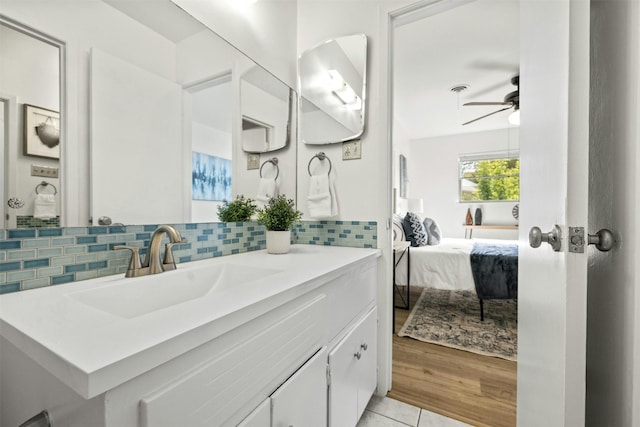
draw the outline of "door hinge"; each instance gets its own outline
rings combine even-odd
[[[576,253],[584,253],[585,241],[584,227],[569,227],[569,252]]]
[[[326,367],[326,374],[327,386],[328,388],[331,384],[331,369],[329,364],[327,364]]]

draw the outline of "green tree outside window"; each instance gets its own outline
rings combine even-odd
[[[463,158],[459,160],[460,201],[515,201],[519,200],[520,185],[519,180],[520,162],[518,158],[508,158],[476,159]]]

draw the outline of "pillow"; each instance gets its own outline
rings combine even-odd
[[[392,229],[393,235],[393,242],[403,241],[407,241],[405,234],[403,226],[403,217],[397,214],[393,214],[393,225]]]
[[[422,219],[417,215],[408,211],[403,221],[403,226],[407,240],[411,242],[411,246],[416,247],[420,246],[424,246],[428,244],[428,238],[426,230],[422,222]]]
[[[440,229],[437,223],[433,219],[429,218],[424,218],[423,225],[427,233],[428,237],[428,245],[436,245],[440,244],[441,238],[442,237]]]

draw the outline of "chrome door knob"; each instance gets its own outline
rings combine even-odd
[[[543,233],[540,228],[535,226],[530,229],[529,236],[529,243],[532,248],[536,248],[540,247],[542,242],[549,243],[556,252],[560,251],[561,245],[561,230],[558,225],[554,225],[553,229],[547,233]]]
[[[610,230],[606,229],[602,229],[594,235],[588,235],[588,245],[594,245],[599,251],[606,252],[612,249],[614,245],[614,238],[613,234]]]

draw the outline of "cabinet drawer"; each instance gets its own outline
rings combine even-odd
[[[277,320],[267,325],[261,325],[261,318],[255,319],[255,332],[243,341],[179,379],[140,401],[141,426],[154,427],[186,425],[191,427],[234,424],[227,421],[250,400],[273,384],[274,379],[288,377],[322,345],[323,329],[322,318],[326,297],[322,294],[310,301],[282,314]],[[264,397],[271,393],[272,389]]]
[[[376,296],[377,278],[377,268],[376,259],[369,261],[355,269],[347,272],[329,285],[327,294],[330,301],[327,305],[328,332],[329,341],[333,340],[342,331],[375,300]]]

